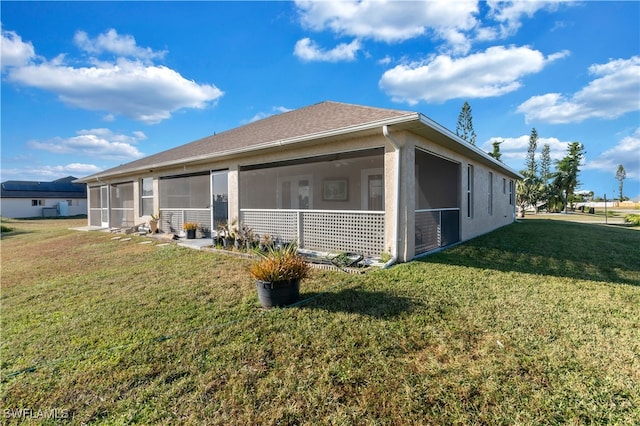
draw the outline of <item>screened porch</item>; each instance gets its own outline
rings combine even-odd
[[[240,197],[240,222],[252,228],[255,233],[262,235],[268,234],[274,239],[283,242],[297,241],[301,248],[317,251],[338,252],[353,252],[373,257],[379,256],[384,250],[385,221],[384,192],[384,148],[366,150],[334,154],[310,158],[241,167],[239,175]]]
[[[124,182],[115,184],[91,187],[89,189],[89,224],[92,226],[97,226],[117,228],[126,228],[134,226],[134,201],[133,182]]]
[[[460,164],[416,148],[415,159],[415,186],[416,190],[415,199],[416,206],[415,213],[415,253],[419,254],[431,251],[457,242],[460,238]]]
[[[160,221],[159,227],[163,232],[178,234],[182,233],[184,222],[194,222],[198,224],[198,229],[202,236],[211,237],[212,233],[220,226],[226,224],[228,216],[228,174],[227,170],[160,177],[159,188]]]

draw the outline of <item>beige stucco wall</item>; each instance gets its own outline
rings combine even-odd
[[[460,164],[460,191],[459,195],[460,203],[460,239],[464,241],[489,232],[493,230],[506,225],[514,221],[514,205],[509,203],[509,181],[513,179],[501,172],[477,161],[472,161],[467,157],[432,142],[412,133],[407,133],[407,144],[424,150]],[[468,165],[473,165],[473,213],[471,218],[467,218],[467,201],[466,190]],[[489,171],[493,172],[493,212],[489,214]],[[414,169],[409,170],[415,162],[410,161],[402,177],[407,180],[407,185],[414,180]],[[407,209],[415,210],[415,190],[409,194]],[[411,253],[412,242],[407,241],[408,251]],[[506,190],[503,194],[503,178],[506,183]],[[410,215],[409,210],[405,214]]]
[[[461,239],[466,240],[491,231],[514,221],[514,205],[509,204],[509,178],[495,170],[474,162],[465,161],[462,168],[463,180],[463,186],[466,185],[467,165],[471,164],[473,168],[473,213],[471,218],[467,217],[467,196],[462,197],[461,232]],[[489,212],[489,197],[490,193],[489,186],[490,178],[488,173],[493,172],[492,187],[492,213]],[[503,193],[503,178],[505,182],[505,190]]]
[[[406,261],[415,257],[415,211],[416,207],[415,166],[415,149],[419,148],[449,160],[460,164],[460,239],[466,240],[485,233],[510,223],[514,220],[514,206],[509,204],[509,177],[499,171],[479,162],[475,162],[462,155],[408,131],[392,131],[391,136],[400,146],[401,165],[399,185],[396,176],[396,160],[398,153],[392,144],[385,138],[381,131],[356,138],[318,142],[303,145],[275,147],[258,153],[241,155],[219,161],[214,161],[153,170],[99,184],[134,181],[134,211],[135,223],[146,223],[150,217],[139,217],[140,209],[139,184],[142,177],[154,177],[154,212],[159,209],[159,178],[163,176],[179,175],[204,171],[228,169],[229,199],[229,217],[231,221],[238,218],[240,214],[239,168],[243,166],[380,147],[384,147],[385,201],[385,251],[392,253],[397,243],[399,261]],[[468,163],[474,166],[473,217],[467,219],[466,178]],[[493,215],[488,212],[488,181],[489,171],[493,171]],[[394,233],[396,217],[396,192],[399,187],[399,237],[397,241]],[[506,191],[503,191],[503,179],[506,179]],[[100,185],[91,182],[90,186]]]

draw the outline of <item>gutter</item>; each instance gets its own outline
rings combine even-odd
[[[395,214],[393,228],[393,232],[394,238],[392,258],[382,266],[383,269],[391,266],[397,262],[399,257],[399,249],[398,244],[399,240],[400,208],[401,207],[400,192],[401,185],[400,180],[401,175],[400,171],[401,161],[401,145],[390,135],[387,124],[382,126],[383,135],[395,149],[396,161],[395,169],[396,175],[396,189],[394,197],[395,210]]]

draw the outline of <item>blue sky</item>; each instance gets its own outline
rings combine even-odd
[[[619,191],[615,173],[620,163],[627,171],[623,194],[640,199],[640,2],[551,1],[547,2],[461,1],[396,2],[364,1],[332,2],[1,2],[2,47],[1,180],[51,180],[70,175],[81,177],[265,117],[326,100],[421,112],[454,132],[462,103],[470,103],[478,146],[490,152],[492,140],[501,139],[502,161],[521,171],[531,129],[536,128],[539,136],[538,157],[544,143],[549,143],[554,160],[564,156],[568,142],[584,143],[586,154],[578,188],[610,197]]]

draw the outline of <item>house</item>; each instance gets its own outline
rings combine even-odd
[[[80,179],[89,186],[89,225],[107,227],[129,226],[146,222],[152,213],[160,212],[162,231],[179,233],[184,222],[198,222],[203,229],[211,230],[228,221],[247,225],[260,235],[268,234],[283,241],[297,241],[302,248],[319,251],[354,252],[373,257],[388,253],[393,260],[406,261],[419,255],[483,234],[515,221],[515,182],[521,175],[420,113],[332,102],[323,102],[247,124]]]
[[[87,215],[87,194],[86,185],[81,183],[73,183],[78,178],[71,176],[49,182],[27,181],[6,181],[1,184],[0,216],[12,218],[39,217],[64,216]]]

